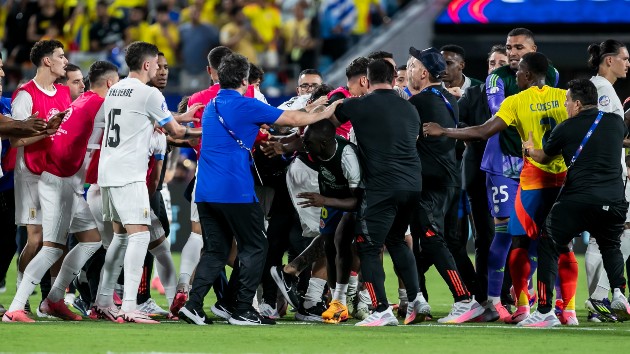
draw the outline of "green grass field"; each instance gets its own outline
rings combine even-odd
[[[378,328],[363,328],[353,327],[354,321],[340,325],[313,324],[294,321],[291,315],[287,315],[276,326],[258,327],[237,327],[218,320],[211,326],[196,326],[174,322],[164,322],[158,325],[119,324],[86,320],[72,323],[45,320],[34,324],[18,324],[0,323],[0,352],[120,353],[125,352],[141,353],[176,352],[198,353],[203,352],[226,353],[375,353],[417,352],[460,353],[517,353],[556,352],[589,353],[625,349],[630,341],[630,323],[602,324],[593,324],[586,322],[586,311],[582,308],[587,295],[583,267],[583,258],[579,258],[581,271],[577,299],[578,315],[581,326],[546,329],[531,329],[499,324],[438,325],[435,321],[419,325]],[[450,309],[452,299],[446,286],[433,268],[428,275],[428,284],[433,315],[437,318],[445,315]],[[386,257],[387,288],[390,301],[397,301],[397,282],[393,272],[390,259]],[[15,290],[13,268],[8,276],[8,291],[0,296],[0,302],[8,307]],[[154,292],[153,297],[161,305],[165,307],[167,299]],[[206,302],[206,310],[210,315],[209,306],[214,303],[212,291]],[[38,304],[40,299],[39,294],[31,296],[31,304]],[[174,262],[179,265],[179,254]]]

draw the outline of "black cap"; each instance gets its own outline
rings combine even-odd
[[[425,67],[430,74],[437,79],[441,77],[446,68],[446,64],[445,60],[440,52],[436,48],[432,47],[426,49],[421,51],[413,47],[410,47],[409,54],[419,60]]]

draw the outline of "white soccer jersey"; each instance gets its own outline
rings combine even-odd
[[[624,116],[623,106],[612,84],[606,78],[597,75],[592,77],[590,81],[596,86],[598,97],[598,109],[604,112],[618,114],[623,120]],[[622,176],[624,180],[628,176],[625,161],[625,149],[621,148],[621,156]]]
[[[156,160],[163,160],[166,153],[167,147],[167,142],[165,134],[164,134],[155,130],[152,135],[151,140],[149,151],[149,157],[155,156]]]
[[[158,89],[149,86],[134,78],[125,78],[110,88],[104,102],[106,121],[105,131],[101,147],[101,154],[99,163],[98,184],[102,187],[119,187],[135,182],[146,182],[151,137],[154,129],[154,122],[164,125],[173,119],[165,101],[164,97]]]

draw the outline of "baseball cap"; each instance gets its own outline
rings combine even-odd
[[[417,59],[422,63],[432,76],[439,79],[442,75],[446,68],[446,63],[442,55],[436,48],[432,47],[425,49],[421,51],[413,47],[410,47],[409,54]]]

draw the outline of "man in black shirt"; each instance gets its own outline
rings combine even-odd
[[[422,321],[431,310],[418,290],[418,277],[412,252],[405,243],[405,232],[420,198],[421,184],[421,164],[415,148],[415,143],[420,126],[420,120],[417,112],[411,104],[398,96],[393,89],[394,67],[387,61],[378,58],[368,65],[368,77],[370,93],[362,97],[346,99],[335,111],[336,125],[351,121],[357,138],[359,160],[362,168],[362,181],[364,192],[360,205],[356,233],[356,242],[364,284],[370,294],[375,310],[369,317],[356,324],[360,326],[381,326],[398,324],[387,299],[384,284],[385,276],[380,257],[382,246],[386,245],[396,268],[405,285],[410,301],[404,324]]]
[[[545,163],[561,153],[568,167],[565,183],[547,218],[544,233],[538,245],[538,310],[517,325],[543,327],[558,326],[560,322],[553,313],[553,292],[557,274],[559,254],[569,252],[571,240],[581,232],[588,231],[596,240],[600,248],[605,269],[614,292],[611,307],[620,320],[630,319],[630,306],[625,296],[626,281],[623,274],[624,266],[619,236],[623,231],[628,204],[624,198],[622,172],[619,160],[619,148],[622,144],[626,129],[621,119],[616,114],[597,112],[597,88],[587,79],[569,81],[566,104],[569,119],[559,124],[552,132],[542,150],[534,149],[531,134],[529,140],[523,143],[524,154],[541,163]]]
[[[422,162],[422,193],[418,215],[412,219],[411,230],[414,240],[414,248],[420,277],[433,263],[448,285],[453,295],[455,302],[451,313],[438,321],[445,323],[461,323],[478,316],[484,309],[471,297],[466,285],[476,285],[474,268],[466,253],[449,251],[444,241],[444,215],[460,188],[461,178],[456,164],[455,153],[455,140],[442,137],[436,138],[421,137],[417,141],[417,150]],[[410,53],[412,57],[408,62],[409,87],[420,92],[408,100],[414,105],[424,123],[435,122],[453,128],[457,126],[458,114],[458,107],[456,99],[448,91],[442,87],[440,78],[447,66],[440,52],[433,48],[420,51],[412,47]],[[463,282],[458,271],[460,267],[468,270],[469,277]],[[454,245],[459,244],[455,234]],[[421,253],[419,245],[423,248]],[[450,245],[450,240],[445,241]]]

